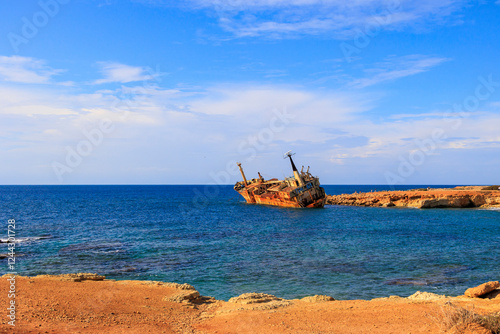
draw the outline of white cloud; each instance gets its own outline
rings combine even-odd
[[[20,105],[22,106],[8,107],[2,109],[2,113],[15,115],[15,114],[28,116],[41,115],[76,115],[77,113],[73,110],[65,108],[60,108],[52,106],[42,105]]]
[[[27,57],[15,56],[0,56],[0,80],[10,82],[33,84],[44,84],[51,83],[51,78],[56,75],[62,72],[62,70],[53,69],[45,65],[44,61]]]
[[[366,147],[342,148],[332,151],[332,155],[341,154],[344,159],[362,157],[381,157],[394,158],[422,148],[420,145],[430,145],[435,146],[431,154],[439,154],[440,150],[453,149],[479,149],[495,147],[500,149],[500,137],[496,129],[500,121],[500,115],[493,112],[479,112],[459,117],[448,117],[448,111],[443,111],[438,118],[436,113],[432,113],[432,117],[428,117],[429,113],[425,113],[420,117],[393,120],[389,119],[380,123],[375,123],[361,119],[355,124],[344,124],[342,129],[352,135],[365,135],[371,139]],[[436,132],[441,134],[439,139],[433,139]]]
[[[154,80],[157,75],[147,68],[143,67],[136,67],[118,63],[101,62],[97,65],[99,65],[104,78],[95,81],[94,84],[113,83],[111,82],[127,83],[132,82]]]
[[[345,38],[352,35],[360,29],[375,26],[385,29],[396,29],[402,27],[431,21],[438,22],[442,21],[461,8],[468,0],[445,0],[441,1],[429,0],[418,1],[404,0],[359,0],[355,1],[333,0],[220,0],[216,1],[208,0],[185,0],[183,3],[199,9],[210,9],[215,13],[222,28],[230,32],[237,37],[263,36],[275,38],[294,36],[300,34],[314,34],[329,33],[338,38]],[[151,3],[165,3],[162,1],[147,1]]]
[[[356,171],[365,166],[369,177],[383,176],[384,164],[396,166],[399,162],[398,157],[419,148],[415,141],[429,140],[434,129],[442,129],[446,137],[431,154],[438,157],[443,151],[458,152],[500,148],[498,101],[492,101],[483,110],[461,115],[466,119],[452,118],[439,110],[423,110],[420,115],[401,110],[400,114],[373,122],[366,115],[376,104],[372,96],[359,91],[310,90],[300,86],[276,85],[250,85],[234,84],[216,85],[196,91],[178,88],[167,89],[157,86],[128,84],[116,89],[97,90],[82,94],[79,88],[65,87],[58,85],[0,87],[0,157],[5,161],[14,161],[8,166],[0,168],[0,174],[13,173],[20,176],[17,180],[4,182],[26,182],[23,176],[38,175],[40,179],[30,182],[51,183],[57,181],[50,166],[53,161],[64,161],[67,147],[75,147],[85,138],[84,131],[95,129],[103,118],[113,121],[115,130],[104,137],[102,142],[66,180],[70,182],[112,183],[151,182],[161,183],[210,182],[209,171],[222,171],[231,160],[245,161],[249,171],[265,164],[267,175],[281,176],[281,168],[269,163],[268,157],[275,158],[288,149],[296,148],[301,149],[299,163],[312,164],[315,173],[323,167],[322,175],[341,175],[330,168],[333,162],[353,179]],[[419,73],[439,64],[444,59],[422,56],[410,56],[390,59],[367,72],[368,76],[359,85],[373,84],[401,77],[401,70],[406,75]],[[273,125],[274,111],[283,112],[294,116],[284,128],[280,122]],[[257,156],[253,166],[240,148],[255,149]],[[257,140],[255,147],[251,146],[251,140]],[[13,162],[23,161],[16,167]],[[144,167],[151,171],[144,174]]]
[[[415,119],[422,118],[426,118],[443,117],[443,113],[437,112],[428,112],[428,113],[408,114],[398,114],[392,115],[391,114],[390,119],[394,119],[398,120],[402,119],[411,118]]]
[[[364,78],[356,79],[351,82],[351,86],[358,88],[363,88],[377,84],[382,82],[391,81],[424,72],[442,63],[450,60],[451,59],[436,57],[431,57],[420,55],[409,55],[411,56],[397,57],[393,57],[382,63],[378,64],[376,68],[369,69],[365,71],[369,75]]]

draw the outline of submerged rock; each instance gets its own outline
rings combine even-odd
[[[429,281],[424,279],[404,278],[398,278],[396,279],[392,279],[388,281],[385,282],[385,284],[390,285],[407,285],[420,286],[424,286],[429,285]]]

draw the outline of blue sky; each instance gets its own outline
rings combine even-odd
[[[324,184],[498,184],[500,133],[500,1],[362,0],[258,0],[106,1],[66,0],[10,1],[0,1],[0,177],[0,184],[188,184],[233,183],[241,179],[234,163],[241,162],[249,178],[259,171],[267,178],[292,174],[283,154],[290,149],[296,152],[296,164],[309,166]]]

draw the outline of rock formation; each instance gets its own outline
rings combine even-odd
[[[337,205],[360,206],[387,207],[410,207],[426,209],[427,208],[468,208],[479,207],[483,208],[494,207],[500,207],[500,190],[484,190],[486,187],[476,186],[459,187],[448,189],[421,189],[402,191],[387,191],[334,195],[327,195],[326,204]]]
[[[489,281],[491,282],[484,283],[476,287],[470,288],[465,291],[465,296],[473,298],[478,298],[483,296],[495,290],[500,287],[500,283],[497,281]]]

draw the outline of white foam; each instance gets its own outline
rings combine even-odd
[[[500,211],[500,207],[490,207],[486,208],[480,208],[480,210],[493,211]]]
[[[48,239],[52,237],[53,236],[38,236],[36,237],[23,237],[15,238],[15,242],[17,243],[26,242],[30,242],[44,239]],[[0,238],[0,242],[5,243],[9,242],[9,239],[7,238]]]

